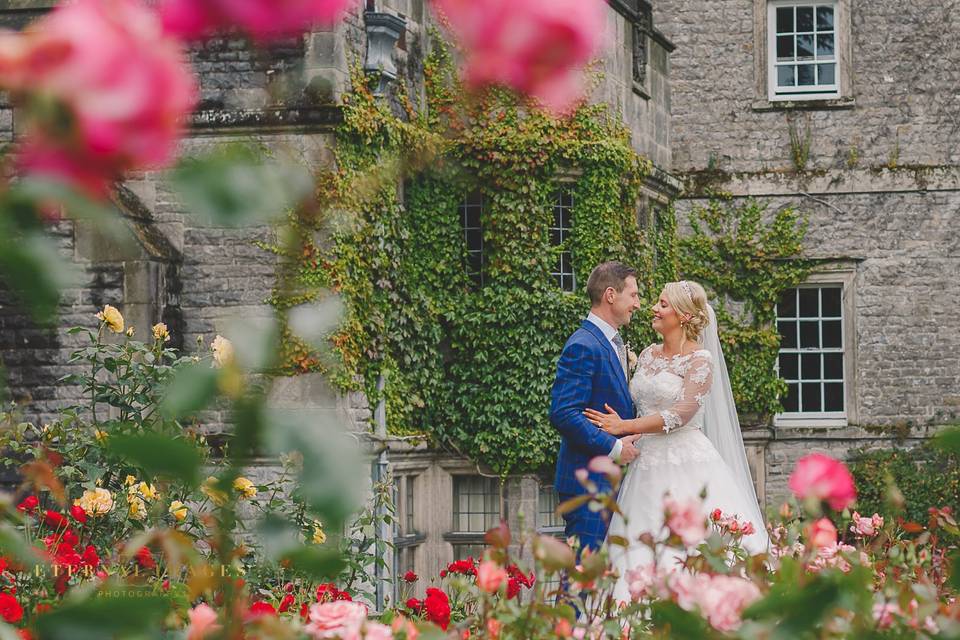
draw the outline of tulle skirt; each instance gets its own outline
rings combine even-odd
[[[628,570],[654,563],[654,557],[650,548],[636,541],[639,535],[649,531],[657,540],[664,537],[663,499],[666,494],[681,501],[697,497],[705,490],[706,495],[703,501],[705,515],[719,508],[726,516],[735,515],[742,521],[749,520],[744,514],[755,513],[757,508],[752,495],[745,495],[728,467],[707,437],[699,429],[688,427],[670,433],[644,436],[636,443],[641,455],[628,466],[618,497],[618,503],[625,516],[613,515],[607,536],[620,536],[631,542],[628,548],[610,545],[612,566],[621,574],[613,596],[619,601],[630,601],[625,575]],[[743,537],[742,545],[751,554],[766,552],[769,545],[764,522],[753,522],[756,533]],[[657,560],[658,569],[669,569],[684,559],[685,551],[668,549]]]

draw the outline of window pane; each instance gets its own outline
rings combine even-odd
[[[815,288],[801,288],[799,291],[799,308],[801,317],[811,318],[815,318],[819,317],[819,289]]]
[[[791,289],[782,295],[776,307],[777,316],[782,317],[796,317],[796,289]]]
[[[834,14],[833,7],[822,7],[817,7],[816,13],[817,25],[817,31],[826,31],[833,30],[834,26]]]
[[[793,26],[794,22],[793,17],[794,12],[792,7],[778,7],[776,11],[776,25],[778,33],[790,33],[794,31]]]
[[[800,348],[820,348],[819,333],[819,323],[816,321],[800,321]]]
[[[808,59],[812,59],[814,54],[814,35],[800,35],[796,37],[796,55],[799,60]]]
[[[777,67],[777,84],[781,87],[791,87],[795,86],[795,68],[792,64],[787,66],[781,66]]]
[[[837,320],[823,321],[822,328],[823,348],[842,348],[842,334],[841,321]]]
[[[822,313],[823,317],[833,317],[837,318],[841,317],[841,289],[835,287],[831,288],[825,288],[821,290],[822,294]]]
[[[824,387],[825,404],[824,411],[844,411],[843,383],[826,383]]]
[[[820,383],[805,383],[801,385],[802,412],[820,412],[822,409],[821,394],[821,387]]]
[[[571,292],[574,291],[574,281],[572,275],[563,275],[562,277],[561,288],[565,291]]]
[[[836,84],[835,73],[835,64],[823,64],[817,66],[818,72],[818,84],[823,85],[831,85]]]
[[[829,57],[834,55],[834,38],[833,34],[818,34],[816,37],[816,51],[818,57]]]
[[[813,7],[807,6],[809,7],[797,7],[797,32],[808,32],[813,31],[814,17]]]
[[[793,60],[794,54],[794,37],[789,35],[787,36],[777,36],[777,57],[779,61],[789,60]]]
[[[561,245],[561,233],[559,229],[550,229],[550,240],[551,246],[555,247]]]
[[[464,208],[466,213],[465,220],[465,226],[476,228],[480,227],[480,218],[481,208],[474,206],[469,206]]]
[[[785,398],[783,398],[783,404],[785,412],[795,412],[799,411],[799,384],[788,384],[788,392]]]
[[[821,354],[802,354],[801,359],[801,378],[804,380],[817,380],[821,379]]]
[[[786,380],[798,380],[798,355],[794,353],[781,353],[779,356],[779,373],[780,377]]]
[[[824,379],[835,380],[843,380],[843,355],[839,353],[828,353],[824,355]]]
[[[781,348],[788,349],[792,349],[797,348],[797,329],[796,322],[792,321],[779,321],[777,324],[781,339]]]
[[[798,86],[813,86],[815,83],[815,77],[814,65],[799,65],[797,69],[798,73]]]

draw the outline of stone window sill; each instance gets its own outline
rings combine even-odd
[[[646,90],[644,86],[634,81],[632,87],[634,93],[639,96],[645,100],[650,100],[651,96]]]
[[[854,109],[856,105],[855,99],[851,97],[849,98],[843,98],[820,100],[788,101],[771,101],[767,99],[758,99],[753,101],[751,105],[752,112],[791,111],[828,110],[845,110]]]

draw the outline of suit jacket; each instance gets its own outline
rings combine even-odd
[[[559,359],[551,399],[550,421],[562,437],[556,468],[555,487],[558,493],[578,495],[587,492],[573,476],[577,469],[586,467],[592,457],[610,454],[617,439],[590,423],[582,413],[588,407],[604,412],[604,404],[610,404],[623,419],[633,419],[635,415],[627,381],[615,349],[595,324],[585,320],[581,326],[568,340]],[[605,489],[610,489],[606,479],[600,474],[590,473],[591,478]]]

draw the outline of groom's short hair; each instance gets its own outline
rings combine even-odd
[[[635,269],[618,261],[609,261],[597,265],[592,271],[588,279],[586,287],[592,305],[596,305],[601,302],[603,294],[610,286],[620,293],[626,285],[626,279],[631,276],[635,278],[637,273]]]

